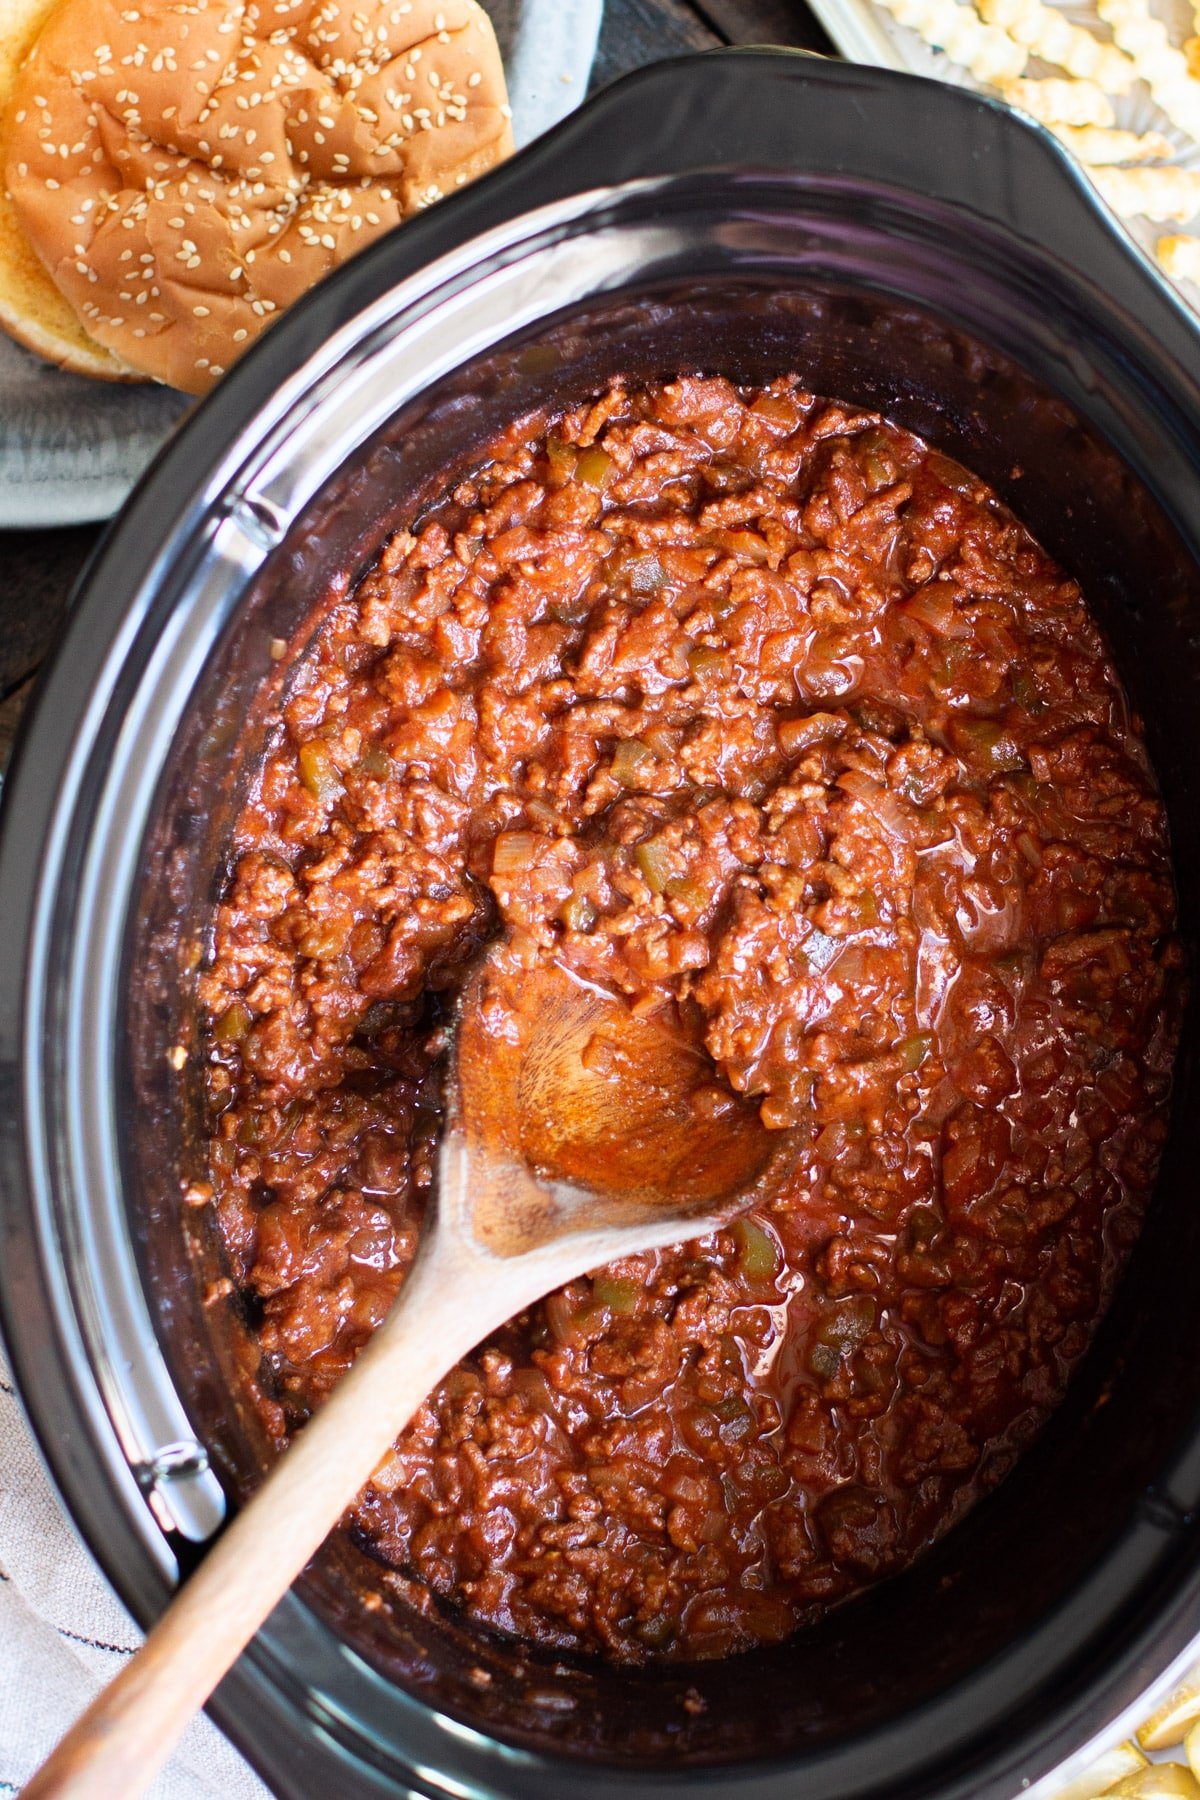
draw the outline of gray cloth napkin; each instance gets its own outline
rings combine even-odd
[[[6,1363],[0,1355],[0,1796],[17,1793],[72,1721],[137,1648],[142,1635],[107,1584],[65,1516],[30,1436]],[[190,1726],[172,1760],[147,1792],[155,1800],[269,1800],[268,1791],[214,1725],[203,1716]]]

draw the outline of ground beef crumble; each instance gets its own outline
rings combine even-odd
[[[690,376],[517,425],[333,607],[304,663],[242,817],[201,994],[208,1021],[211,1170],[220,1229],[262,1343],[259,1410],[280,1443],[327,1391],[383,1316],[413,1256],[435,1163],[443,1025],[467,964],[498,930],[630,996],[661,991],[700,1013],[713,1062],[801,1145],[793,1175],[775,1201],[711,1237],[595,1270],[514,1321],[441,1383],[360,1498],[354,1524],[375,1550],[488,1624],[546,1644],[622,1657],[712,1657],[771,1640],[914,1556],[1000,1478],[1064,1392],[1139,1227],[1165,1131],[1180,963],[1165,818],[1135,723],[1080,592],[984,485],[910,434],[781,379],[760,391]]]

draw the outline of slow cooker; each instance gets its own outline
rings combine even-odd
[[[240,793],[314,596],[351,579],[448,466],[465,461],[506,420],[549,399],[579,398],[616,373],[645,377],[699,367],[753,382],[795,370],[817,391],[880,409],[982,474],[1085,588],[1142,718],[1170,812],[1185,934],[1192,935],[1200,901],[1200,342],[1194,321],[1118,229],[1053,140],[989,100],[906,77],[765,50],[683,59],[630,76],[506,166],[364,253],[294,309],[194,414],[144,480],[91,562],[58,653],[31,708],[6,793],[0,849],[3,1325],[21,1390],[61,1493],[98,1559],[139,1621],[150,1620],[262,1467],[266,1449],[236,1392],[245,1333],[225,1312],[217,1248],[181,1189],[199,1170],[192,992]],[[629,1670],[553,1656],[482,1634],[397,1579],[387,1599],[366,1600],[362,1554],[334,1539],[213,1699],[214,1716],[280,1794],[470,1796],[478,1800],[705,1795],[753,1800],[1009,1800],[1133,1705],[1149,1680],[1179,1663],[1200,1626],[1200,1218],[1194,1176],[1200,1100],[1192,1018],[1178,1072],[1173,1129],[1146,1229],[1089,1357],[1050,1426],[999,1488],[915,1566],[780,1646],[720,1663]]]

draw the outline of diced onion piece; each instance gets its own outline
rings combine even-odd
[[[565,1347],[577,1346],[585,1342],[590,1335],[594,1335],[601,1311],[593,1298],[583,1298],[571,1290],[560,1290],[547,1297],[543,1303],[546,1320],[556,1341]]]
[[[935,579],[928,582],[900,604],[898,609],[905,617],[915,620],[936,636],[956,636],[969,635],[971,624],[958,605],[959,590],[953,583],[942,579]]]
[[[408,1472],[406,1463],[393,1446],[383,1457],[370,1478],[369,1485],[385,1494],[392,1494],[405,1479]]]
[[[916,821],[907,814],[894,794],[863,771],[852,769],[843,772],[837,779],[837,784],[841,789],[866,806],[893,836],[905,842],[912,841]]]
[[[637,788],[648,778],[655,765],[655,757],[650,747],[637,738],[621,740],[615,748],[611,770],[614,780],[628,788]]]
[[[743,527],[715,532],[715,542],[731,554],[754,566],[765,566],[770,562],[770,544],[759,534]]]
[[[669,726],[660,723],[650,725],[645,729],[642,741],[658,756],[670,757],[678,746],[680,733]]]
[[[845,728],[846,720],[844,716],[819,710],[802,717],[780,721],[776,728],[777,739],[784,754],[790,756],[798,755],[815,743],[841,734]]]
[[[551,835],[558,835],[560,822],[559,816],[554,807],[537,797],[525,800],[525,812],[529,821],[541,831]]]
[[[851,693],[861,679],[864,665],[862,657],[844,649],[839,635],[821,633],[814,638],[805,661],[797,673],[798,682],[805,693],[819,700],[842,699]]]
[[[818,1134],[814,1146],[817,1155],[823,1159],[832,1162],[840,1158],[845,1151],[853,1135],[845,1120],[838,1119],[826,1123]]]
[[[801,946],[801,952],[813,973],[820,973],[832,962],[842,948],[842,942],[839,938],[829,935],[814,927]]]
[[[781,426],[786,431],[794,431],[803,413],[798,403],[792,396],[764,393],[759,395],[750,408],[750,413],[755,417],[764,419],[769,423]]]
[[[1189,1729],[1200,1720],[1200,1666],[1190,1672],[1188,1678],[1175,1689],[1136,1732],[1137,1741],[1144,1750],[1159,1750],[1172,1747],[1182,1743]]]
[[[1082,1773],[1055,1790],[1052,1800],[1093,1800],[1106,1793],[1113,1783],[1146,1767],[1148,1761],[1132,1741],[1126,1741],[1101,1754]]]
[[[629,565],[628,572],[631,586],[634,593],[645,594],[656,592],[667,585],[667,577],[661,563],[656,555],[650,554],[638,558]]]
[[[493,843],[493,875],[506,877],[525,872],[532,864],[539,840],[538,835],[530,832],[514,831],[499,834]]]

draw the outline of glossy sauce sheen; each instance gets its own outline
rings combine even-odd
[[[635,998],[670,993],[697,1017],[717,1069],[802,1145],[794,1174],[775,1202],[709,1238],[597,1270],[519,1318],[449,1376],[379,1469],[353,1521],[373,1550],[486,1623],[547,1644],[624,1657],[720,1655],[784,1636],[819,1610],[908,1561],[1000,1478],[1064,1392],[1138,1230],[1165,1132],[1180,964],[1165,819],[1136,726],[1080,592],[985,486],[907,433],[782,380],[761,391],[689,377],[516,426],[328,613],[296,679],[238,833],[201,996],[208,1014],[213,1186],[221,1229],[262,1348],[255,1400],[279,1441],[332,1386],[385,1311],[413,1255],[435,1159],[445,1022],[467,963],[497,930]]]

